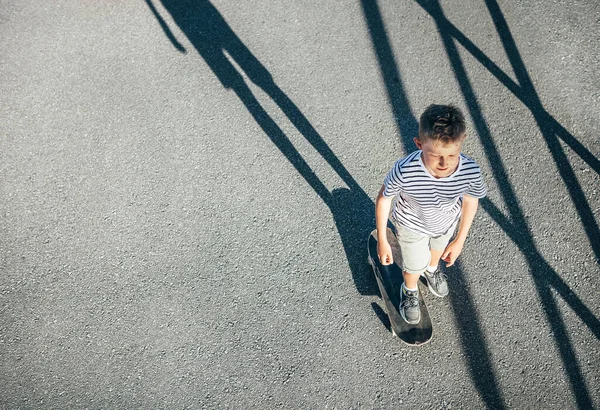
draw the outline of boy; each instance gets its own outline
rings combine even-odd
[[[392,216],[402,254],[404,283],[401,288],[399,312],[406,322],[414,325],[420,321],[417,284],[421,274],[426,278],[430,291],[439,298],[448,295],[447,279],[438,266],[441,258],[451,267],[461,252],[476,212],[479,198],[484,198],[486,191],[479,167],[474,161],[460,152],[466,136],[466,127],[463,113],[455,106],[431,105],[423,112],[419,122],[419,136],[413,140],[419,150],[397,161],[386,177],[376,202],[376,220],[378,240],[378,255],[382,264],[387,265],[393,263],[392,251],[385,234],[393,199],[397,197]],[[449,242],[458,224],[458,232],[454,240]]]

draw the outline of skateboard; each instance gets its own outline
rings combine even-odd
[[[410,346],[417,346],[425,344],[431,340],[433,330],[431,320],[420,289],[419,290],[419,300],[421,312],[421,319],[419,323],[414,325],[408,324],[402,317],[398,311],[399,305],[399,296],[400,288],[403,282],[403,278],[401,266],[401,254],[397,240],[391,229],[387,228],[387,237],[392,249],[394,262],[390,265],[382,265],[379,260],[377,252],[377,230],[373,230],[368,239],[368,259],[373,269],[379,289],[387,311],[393,335],[398,337],[401,341]]]

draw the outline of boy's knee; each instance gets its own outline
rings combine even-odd
[[[417,275],[421,275],[426,269],[429,264],[430,260],[430,255],[423,255],[423,257],[417,258],[407,258],[409,259],[403,258],[403,271],[409,274]]]

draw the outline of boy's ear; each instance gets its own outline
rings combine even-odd
[[[415,137],[413,140],[415,144],[419,150],[422,150],[422,144],[420,140],[420,139]]]

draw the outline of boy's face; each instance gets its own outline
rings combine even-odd
[[[441,178],[449,176],[455,172],[459,164],[459,160],[463,142],[463,139],[456,143],[444,144],[426,138],[422,140],[415,138],[414,141],[418,148],[423,151],[421,158],[426,168],[433,177],[437,178]]]

